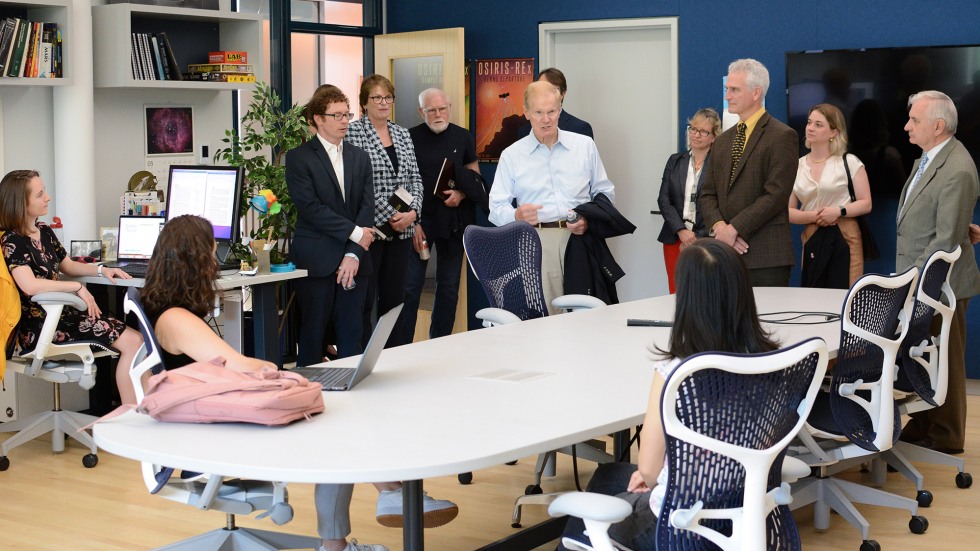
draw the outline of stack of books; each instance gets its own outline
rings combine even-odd
[[[186,80],[238,83],[255,83],[254,66],[247,63],[247,52],[220,51],[220,52],[209,52],[208,64],[188,64],[188,71],[184,76]]]
[[[56,78],[62,77],[62,36],[57,24],[53,23],[28,21],[23,19],[9,17],[0,21],[0,76],[7,77]]]
[[[132,33],[131,40],[131,62],[133,80],[183,80],[166,33]]]

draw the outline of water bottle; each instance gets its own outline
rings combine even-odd
[[[426,261],[430,259],[430,253],[427,242],[426,240],[423,240],[420,249],[419,253],[421,260]]]
[[[566,214],[566,222],[569,224],[573,224],[579,221],[580,217],[576,211],[569,209]]]

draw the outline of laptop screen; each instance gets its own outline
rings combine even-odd
[[[164,223],[165,217],[139,216],[119,216],[118,247],[117,259],[122,260],[149,260],[151,256],[157,239]]]

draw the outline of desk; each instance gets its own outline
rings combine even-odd
[[[219,277],[216,281],[216,288],[220,291],[225,291],[225,303],[236,303],[238,307],[225,309],[225,340],[238,351],[242,350],[242,311],[243,301],[240,289],[249,285],[252,290],[253,331],[255,347],[255,357],[270,361],[282,367],[278,333],[279,315],[274,283],[292,279],[306,277],[308,271],[298,269],[290,272],[259,274],[248,276],[237,274]],[[86,276],[74,278],[63,276],[66,280],[80,281],[84,283],[120,287],[142,287],[146,281],[140,277],[126,280],[117,278],[114,285],[109,283],[107,279],[99,276]]]
[[[643,421],[654,370],[646,347],[652,342],[665,348],[670,332],[668,328],[626,327],[626,318],[672,319],[674,296],[666,296],[458,334],[386,350],[373,374],[350,392],[325,393],[326,413],[283,429],[249,425],[201,425],[160,423],[132,411],[94,427],[95,441],[103,450],[136,460],[237,477],[305,483],[358,483],[393,480],[406,480],[405,550],[423,550],[420,508],[421,479],[473,471],[633,427]],[[845,290],[757,289],[760,313],[790,310],[840,311]],[[814,336],[824,337],[831,349],[837,349],[840,323],[775,327],[777,338],[788,344]],[[479,375],[503,369],[537,371],[545,375],[522,383],[490,380]],[[354,365],[357,358],[345,358],[330,365]]]

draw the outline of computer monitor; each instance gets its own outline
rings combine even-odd
[[[244,177],[243,168],[228,166],[203,166],[171,165],[170,169],[167,196],[166,221],[182,215],[191,214],[203,217],[210,221],[214,230],[214,237],[217,243],[217,256],[223,263],[227,258],[231,245],[239,241],[240,200]]]

